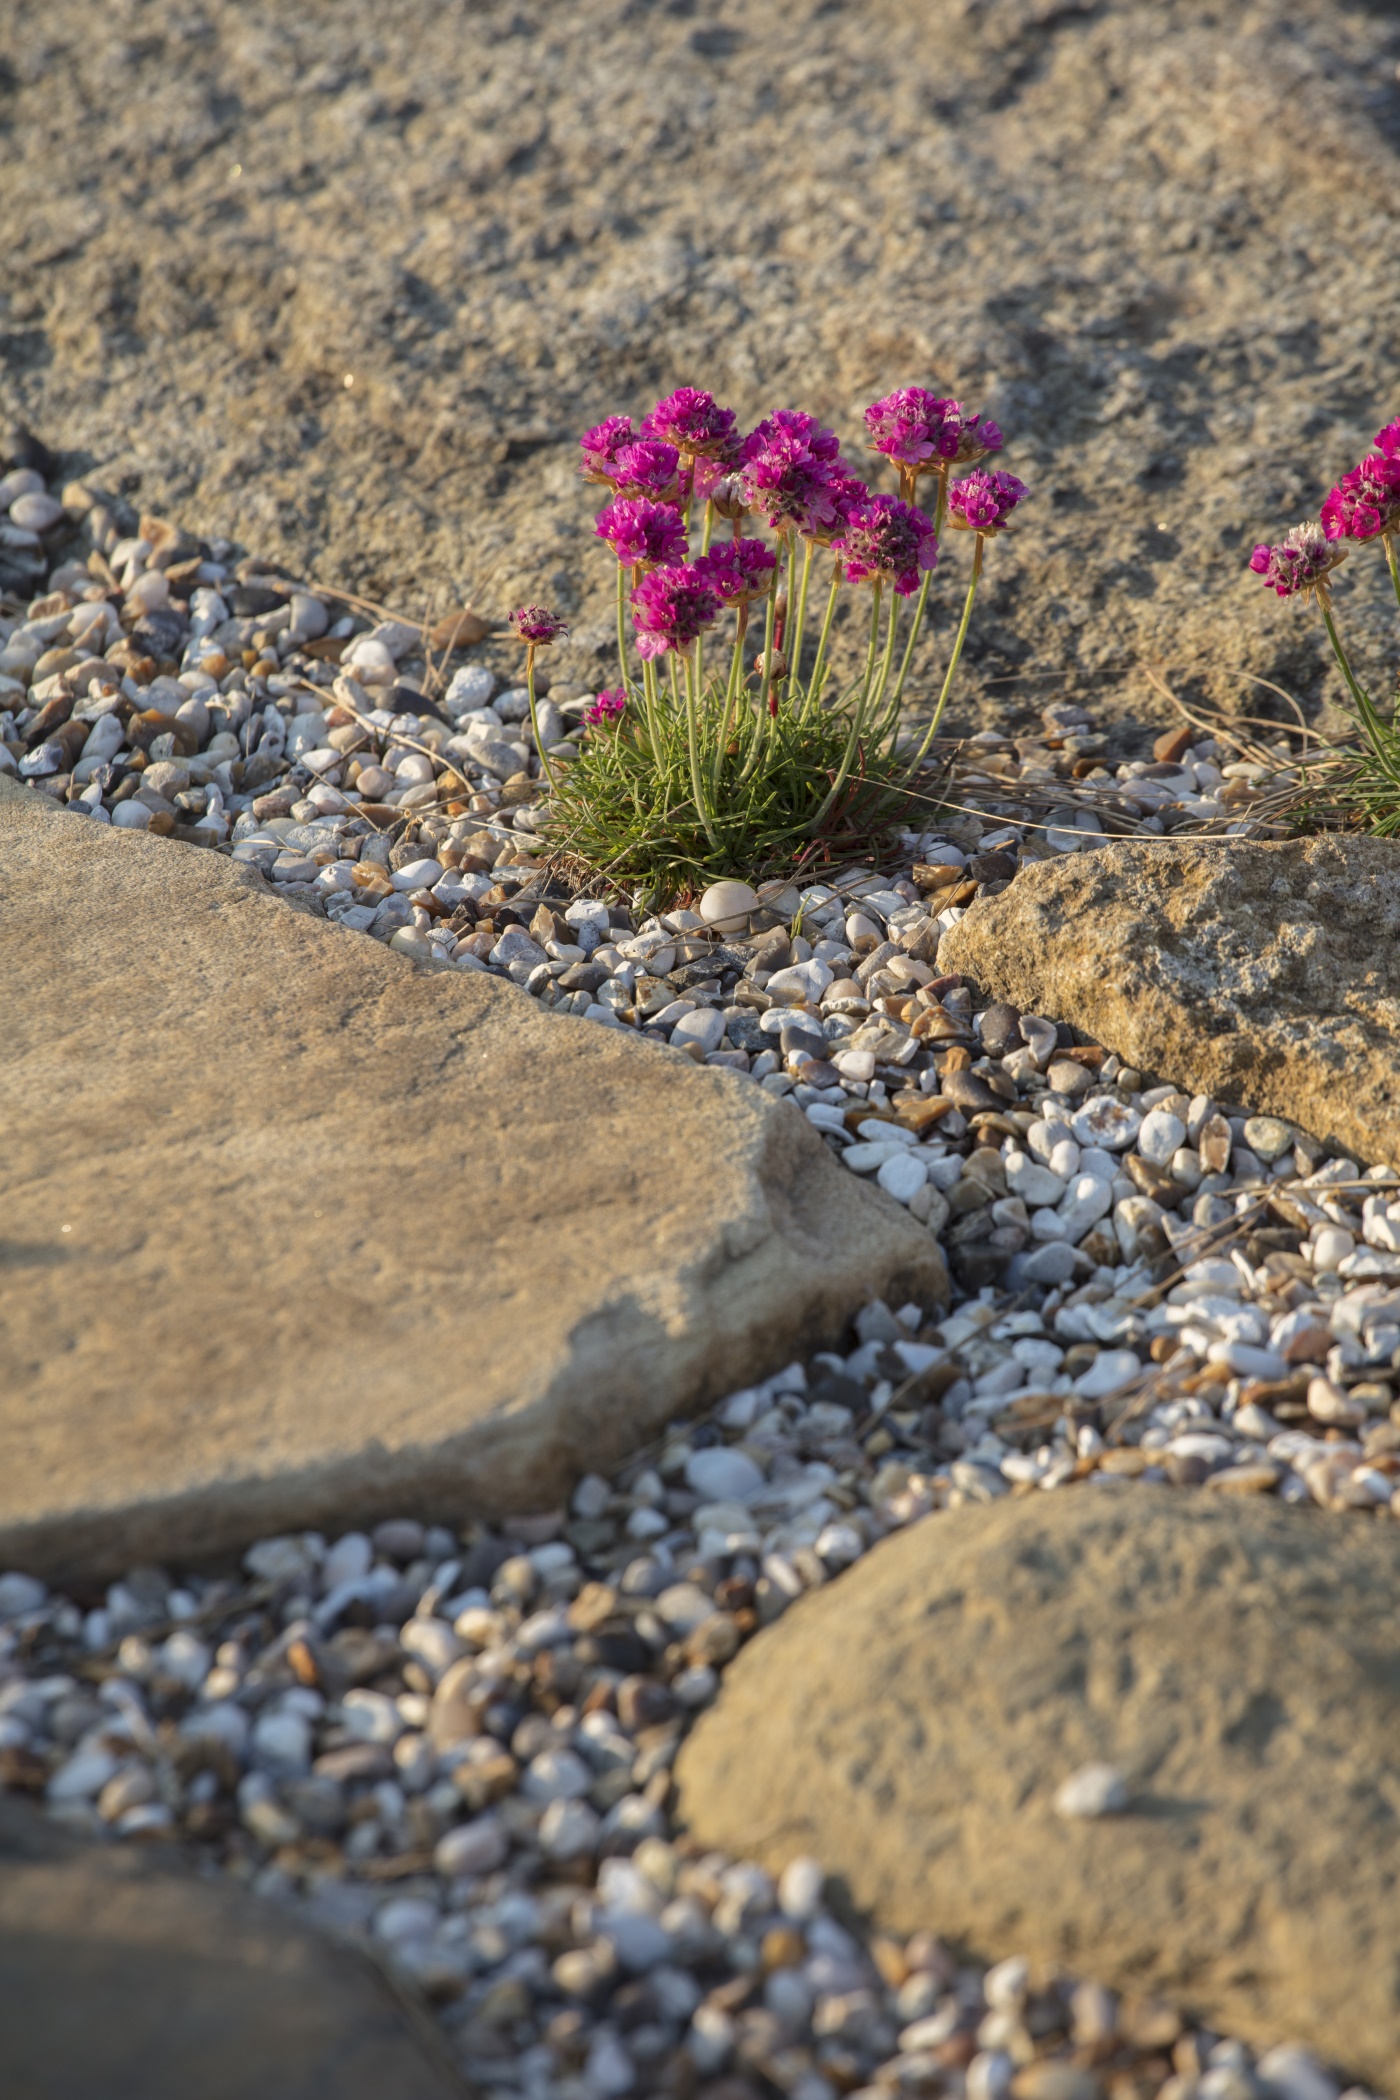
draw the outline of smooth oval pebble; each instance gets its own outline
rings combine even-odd
[[[1131,1144],[1141,1128],[1143,1120],[1140,1113],[1111,1095],[1100,1095],[1076,1110],[1071,1119],[1071,1130],[1081,1144],[1100,1146],[1110,1151],[1121,1151]]]
[[[722,932],[744,931],[749,914],[758,908],[759,901],[756,891],[748,884],[735,880],[721,880],[709,886],[701,897],[699,904],[700,915],[707,924]]]
[[[1053,1804],[1057,1814],[1068,1819],[1090,1819],[1121,1812],[1127,1805],[1127,1787],[1122,1775],[1115,1767],[1102,1763],[1092,1763],[1081,1768],[1067,1778],[1056,1791]]]
[[[47,493],[28,492],[17,496],[11,505],[9,513],[12,523],[26,530],[43,533],[63,516],[62,504]]]

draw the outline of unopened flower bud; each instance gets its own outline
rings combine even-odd
[[[718,516],[728,521],[737,521],[748,515],[749,507],[744,499],[739,478],[731,475],[725,477],[715,484],[709,498]]]

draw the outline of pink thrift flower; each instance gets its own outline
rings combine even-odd
[[[836,465],[840,451],[827,458],[818,456],[795,430],[774,428],[760,435],[769,426],[762,425],[745,440],[738,480],[745,503],[777,530],[792,528],[815,537],[836,524],[838,516],[832,483],[843,484],[850,478]],[[777,425],[779,418],[768,418],[768,425]],[[792,422],[812,419],[792,417]]]
[[[581,714],[584,726],[595,729],[619,722],[626,712],[627,698],[624,688],[601,690]]]
[[[1375,441],[1378,451],[1388,459],[1400,458],[1400,419],[1397,419],[1378,432]]]
[[[1249,565],[1281,598],[1316,589],[1344,556],[1333,551],[1321,526],[1312,520],[1290,530],[1279,544],[1259,543],[1254,549]]]
[[[949,522],[956,527],[990,533],[1006,529],[1011,513],[1030,491],[1018,477],[1005,472],[975,469],[971,473],[951,485],[948,497]]]
[[[614,479],[613,464],[619,449],[634,442],[636,437],[631,416],[611,416],[584,434],[580,441],[582,458],[581,471],[586,479],[611,483]]]
[[[725,605],[746,603],[767,594],[777,565],[777,555],[757,539],[745,538],[734,542],[721,543],[696,560],[692,567],[703,576]]]
[[[908,386],[868,406],[863,417],[874,449],[900,464],[922,468],[926,462],[956,459],[965,419],[959,402],[935,396],[929,389]]]
[[[531,647],[546,646],[566,637],[569,631],[565,621],[545,608],[537,606],[523,606],[511,614],[512,630],[517,638]]]
[[[669,652],[685,653],[701,634],[718,617],[721,600],[704,572],[696,564],[682,564],[653,569],[631,593],[639,654],[650,660]]]
[[[641,426],[641,437],[667,442],[688,457],[731,458],[735,447],[735,414],[734,410],[717,407],[711,392],[683,386],[659,402]]]
[[[655,566],[685,560],[687,549],[684,526],[680,511],[672,505],[641,499],[615,499],[599,513],[595,528],[597,535],[609,543],[621,564],[630,567],[641,565]]]
[[[1002,449],[1004,441],[1000,427],[986,415],[976,414],[965,419],[959,438],[956,460],[958,464],[970,464],[980,460],[990,453]]]
[[[758,424],[743,442],[740,455],[744,462],[774,439],[790,439],[803,446],[814,459],[828,463],[835,462],[839,453],[839,440],[835,433],[819,424],[816,418],[805,412],[779,409]]]
[[[919,508],[882,493],[852,509],[846,521],[845,536],[833,543],[833,551],[842,558],[848,579],[853,582],[893,582],[896,593],[907,597],[918,588],[923,573],[933,570],[938,558],[938,546],[932,522]]]
[[[1345,538],[1365,540],[1400,528],[1400,449],[1394,455],[1374,452],[1344,476],[1325,499],[1321,512],[1322,530],[1329,541]],[[1389,429],[1380,436],[1390,437]]]
[[[616,487],[621,494],[667,500],[678,494],[679,454],[675,445],[655,440],[644,439],[623,444],[614,456],[610,473]]]

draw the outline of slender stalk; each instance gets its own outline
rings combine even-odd
[[[712,851],[719,851],[719,843],[703,790],[699,750],[698,709],[699,662],[697,645],[695,653],[687,658],[684,665],[687,719],[689,765],[692,791],[695,799],[697,815]]]
[[[616,614],[619,671],[624,693],[627,686],[625,608],[626,596],[625,573],[623,564],[619,562],[617,568]]]
[[[937,480],[938,488],[933,522],[936,535],[941,535],[946,519],[947,496],[951,463],[945,460],[940,462],[937,472]]]
[[[716,517],[713,501],[707,498],[704,508],[702,534],[700,551],[702,555],[709,550]]]
[[[850,728],[836,776],[827,795],[806,828],[810,833],[818,830],[843,790],[858,746],[878,645],[882,590],[881,582],[877,581],[873,587],[871,624],[865,669],[861,692],[853,710]]]
[[[892,590],[890,595],[886,643],[881,662],[879,675],[872,698],[872,712],[878,715],[888,683],[893,659],[898,619],[898,597]]]
[[[535,647],[527,646],[526,670],[530,717],[536,749],[541,767],[552,793],[558,792],[558,783],[545,748],[539,725],[535,687]]]
[[[1356,703],[1366,737],[1378,759],[1390,770],[1385,753],[1385,729],[1367,693],[1357,680],[1340,640],[1327,599],[1319,593],[1319,604],[1328,637],[1341,670]]]
[[[810,577],[814,553],[814,543],[808,538],[804,543],[804,548],[800,587],[789,655],[788,692],[789,707],[795,705],[798,688],[800,660],[805,622]]]
[[[776,579],[768,595],[763,656],[763,671],[752,747],[739,776],[740,784],[746,783],[752,774],[767,733],[768,714],[767,707],[773,655],[776,614]]]
[[[910,764],[906,777],[911,777],[928,752],[950,695],[968,629],[984,558],[985,535],[978,532],[970,579],[962,614],[944,682],[930,723],[918,750]]]
[[[818,704],[822,680],[825,674],[828,643],[844,572],[842,562],[838,558],[834,564],[833,574],[811,679],[809,681],[803,715],[804,720]]]
[[[732,716],[742,678],[743,659],[742,655],[750,608],[746,602],[738,607],[736,631],[727,681],[719,734],[714,754],[712,778],[715,791],[717,790],[728,745]]]
[[[925,574],[916,603],[911,626],[894,691],[894,699],[897,704],[901,700],[923,621],[933,574],[931,569]]]
[[[655,664],[652,660],[644,658],[642,662],[642,680],[649,735],[653,756],[659,764],[661,752],[659,721],[659,697]]]
[[[1384,537],[1385,550],[1393,586],[1398,603],[1400,603],[1400,561],[1397,557],[1394,534],[1386,533]]]

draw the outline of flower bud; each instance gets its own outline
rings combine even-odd
[[[744,499],[740,481],[737,476],[726,476],[715,484],[709,498],[718,516],[728,521],[738,521],[749,514],[749,507]]]

